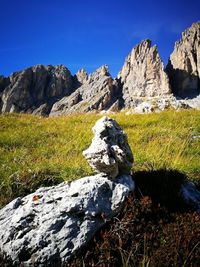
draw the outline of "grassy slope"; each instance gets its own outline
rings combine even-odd
[[[12,114],[0,115],[0,207],[16,196],[26,194],[42,185],[50,185],[63,180],[74,179],[93,173],[82,155],[82,151],[89,146],[93,135],[91,129],[95,122],[100,116],[98,115],[75,115],[67,117],[49,118],[41,118],[28,115]],[[135,156],[135,170],[157,170],[161,168],[172,169],[176,169],[187,174],[192,179],[200,179],[200,138],[194,138],[200,135],[200,112],[192,110],[177,112],[173,111],[163,112],[158,114],[130,115],[126,115],[122,113],[115,115],[111,115],[122,127],[128,135],[129,143]]]

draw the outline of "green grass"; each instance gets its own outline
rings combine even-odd
[[[42,118],[30,115],[22,114],[8,114],[4,115],[0,115],[0,206],[4,205],[16,196],[26,194],[40,186],[54,184],[64,180],[70,180],[94,173],[91,169],[82,155],[82,151],[88,147],[93,136],[91,129],[95,122],[101,116],[96,114],[74,115],[66,117],[48,118]],[[190,110],[180,112],[170,111],[155,114],[133,115],[126,115],[122,113],[109,116],[117,120],[128,136],[129,143],[133,152],[135,161],[134,166],[134,171],[168,169],[175,169],[186,174],[191,179],[198,181],[200,177],[200,138],[194,136],[200,136],[200,111]]]

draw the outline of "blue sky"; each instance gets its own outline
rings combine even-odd
[[[123,64],[125,58],[134,46],[144,39],[148,38],[152,40],[153,44],[157,44],[161,57],[166,65],[169,56],[173,49],[175,41],[180,39],[182,31],[194,22],[200,20],[200,0],[173,0],[163,1],[159,0],[155,1],[137,0],[102,0],[100,1],[82,0],[73,1],[61,0],[0,0],[1,13],[0,20],[1,29],[0,36],[0,74],[7,76],[11,73],[36,64],[50,64],[54,65],[61,64],[65,64],[74,75],[79,68],[83,67],[90,73],[103,64],[107,64],[112,75],[116,76]]]

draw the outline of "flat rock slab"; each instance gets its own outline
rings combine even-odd
[[[134,190],[134,183],[131,176],[125,175],[117,177],[114,181],[109,179],[105,174],[100,173],[94,176],[85,177],[72,182],[65,182],[53,187],[41,188],[34,193],[22,198],[15,199],[0,211],[0,252],[5,258],[10,259],[17,264],[21,263],[25,266],[46,266],[50,262],[63,262],[69,260],[71,256],[80,250],[93,236],[98,229],[105,224],[105,222],[117,214],[123,205],[122,203],[129,192]]]

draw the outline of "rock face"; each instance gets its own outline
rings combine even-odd
[[[31,113],[36,109],[35,113],[42,113],[42,109],[44,112],[44,105],[46,109],[45,113],[47,114],[50,110],[52,105],[56,100],[64,95],[68,95],[72,92],[73,88],[73,80],[70,73],[68,69],[62,65],[60,65],[55,67],[48,65],[49,66],[37,65],[33,67],[20,72],[14,73],[9,77],[9,83],[4,89],[1,95],[1,112],[24,112]]]
[[[85,69],[80,69],[76,74],[74,77],[74,79],[75,79],[77,83],[77,87],[79,87],[83,84],[88,80],[88,75]]]
[[[135,47],[128,56],[122,69],[118,76],[121,81],[123,88],[123,96],[125,103],[125,107],[128,108],[135,106],[134,98],[143,97],[150,97],[161,96],[166,95],[171,93],[167,75],[164,71],[164,66],[161,60],[156,46],[151,47],[151,40],[144,40],[143,42]]]
[[[109,74],[107,66],[103,66],[98,69],[93,73],[86,78],[84,71],[80,72],[76,75],[78,80],[83,82],[82,86],[81,86],[73,93],[69,96],[63,98],[59,101],[54,104],[51,111],[50,116],[60,115],[65,114],[77,113],[90,112],[96,110],[98,111],[108,109],[116,100],[118,93],[118,86]]]
[[[126,135],[118,124],[113,120],[105,116],[102,119],[98,120],[94,127],[93,126],[93,131],[95,135],[89,148],[82,153],[86,158],[93,169],[98,172],[102,172],[114,178],[118,175],[123,174],[129,174],[133,163],[133,156],[127,140],[127,136]]]
[[[188,97],[192,98],[200,94],[200,89],[200,22],[192,24],[192,26],[182,33],[182,38],[180,41],[176,42],[173,53],[171,54],[169,62],[167,66],[167,72],[168,72],[173,91],[174,94],[183,98]]]
[[[56,263],[66,261],[92,238],[95,232],[108,220],[118,213],[123,201],[130,191],[134,189],[134,184],[130,176],[121,176],[113,182],[107,177],[102,174],[97,175],[80,179],[70,183],[63,183],[57,186],[49,188],[40,188],[35,193],[22,198],[17,198],[0,211],[0,251],[7,258],[18,264],[22,263],[26,266],[47,266],[47,263],[52,262]]]
[[[9,79],[4,77],[0,75],[0,94],[2,92],[9,83]]]
[[[134,182],[129,174],[132,160],[132,154],[128,145],[126,137],[117,123],[109,118],[105,117],[96,122],[95,128],[95,136],[91,147],[84,153],[89,160],[89,163],[100,173],[94,176],[85,177],[72,182],[65,182],[53,187],[41,188],[35,192],[23,198],[17,198],[0,210],[0,253],[7,259],[20,266],[36,266],[43,267],[53,263],[57,266],[63,262],[67,261],[87,243],[92,238],[96,231],[110,219],[118,213],[123,206],[123,202],[125,198],[130,192],[134,190]],[[103,149],[99,147],[94,151],[94,143],[96,139],[99,146],[102,143]],[[118,171],[119,175],[114,179],[110,179],[114,169],[115,177]],[[95,153],[97,158],[98,166],[95,162]],[[103,165],[107,168],[102,169]]]

